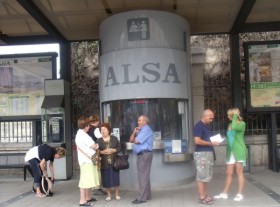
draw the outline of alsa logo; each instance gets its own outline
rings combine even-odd
[[[116,72],[112,66],[109,67],[106,74],[104,74],[105,76],[105,87],[115,86],[118,85],[146,83],[156,83],[160,81],[163,83],[168,83],[181,84],[181,80],[179,79],[179,75],[178,75],[176,66],[174,63],[170,63],[167,68],[160,68],[160,63],[148,63],[144,64],[140,70],[139,70],[141,74],[130,73],[130,70],[133,66],[130,64],[123,64],[121,67],[122,71],[118,71],[118,76],[116,76]]]
[[[127,20],[128,38],[129,41],[148,40],[150,39],[149,21],[150,20],[146,17],[142,18],[137,18],[129,19]]]

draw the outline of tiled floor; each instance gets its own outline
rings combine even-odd
[[[79,202],[78,175],[67,181],[59,181],[55,183],[55,195],[52,197],[40,198],[36,198],[31,190],[32,182],[32,178],[28,177],[24,182],[22,176],[4,175],[0,171],[0,207],[53,207],[70,207],[79,206],[78,202]],[[229,195],[229,199],[216,201],[212,206],[223,207],[231,206],[238,207],[247,207],[251,206],[268,207],[280,207],[280,202],[279,198],[280,192],[280,173],[270,171],[270,170],[257,168],[259,169],[251,169],[251,173],[245,173],[246,178],[245,183],[244,200],[240,202],[233,201],[237,185],[236,184],[236,178],[234,178],[232,187]],[[197,183],[193,182],[192,183],[174,188],[169,189],[153,190],[153,199],[143,204],[135,205],[131,203],[135,198],[138,192],[122,189],[121,194],[122,200],[118,201],[114,199],[108,202],[104,200],[106,196],[95,196],[98,200],[94,206],[99,207],[127,207],[131,206],[152,207],[177,207],[184,206],[188,207],[205,206],[198,203],[198,198],[196,184]],[[211,196],[218,193],[222,190],[224,179],[224,168],[220,168],[216,167],[213,179],[209,184],[208,191]]]

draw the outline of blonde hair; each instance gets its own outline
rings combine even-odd
[[[66,151],[65,148],[61,147],[56,147],[55,149],[56,151],[56,155],[57,153],[60,157],[64,157],[66,155]]]
[[[92,123],[94,123],[98,121],[100,121],[100,117],[97,115],[95,114],[89,117],[89,121]]]
[[[238,118],[239,121],[242,121],[244,119],[240,116],[240,112],[238,108],[232,108],[227,111],[227,115],[231,118],[233,118],[233,115],[236,114]]]

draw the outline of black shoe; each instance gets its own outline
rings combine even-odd
[[[102,190],[104,189],[96,189],[93,191],[93,195],[107,195],[107,193]]]
[[[89,202],[87,202],[83,204],[80,204],[80,206],[93,206],[93,204]]]
[[[132,201],[132,204],[138,204],[145,203],[147,201],[142,201],[135,199],[137,200]]]
[[[91,199],[86,201],[89,202],[94,202],[98,200],[94,198]]]

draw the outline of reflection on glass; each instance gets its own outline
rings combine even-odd
[[[53,108],[43,109],[42,110],[42,114],[41,118],[42,122],[42,141],[45,142],[49,143],[56,142],[63,142],[65,141],[64,132],[64,109],[59,107],[51,107]]]
[[[181,117],[178,112],[178,102],[183,100],[169,99],[137,99],[133,100],[122,100],[110,102],[111,112],[110,117],[110,121],[112,128],[120,128],[120,142],[128,142],[130,136],[134,129],[137,125],[137,120],[139,116],[143,114],[148,116],[150,122],[149,124],[153,130],[158,135],[160,140],[171,139],[182,139],[182,122]]]

